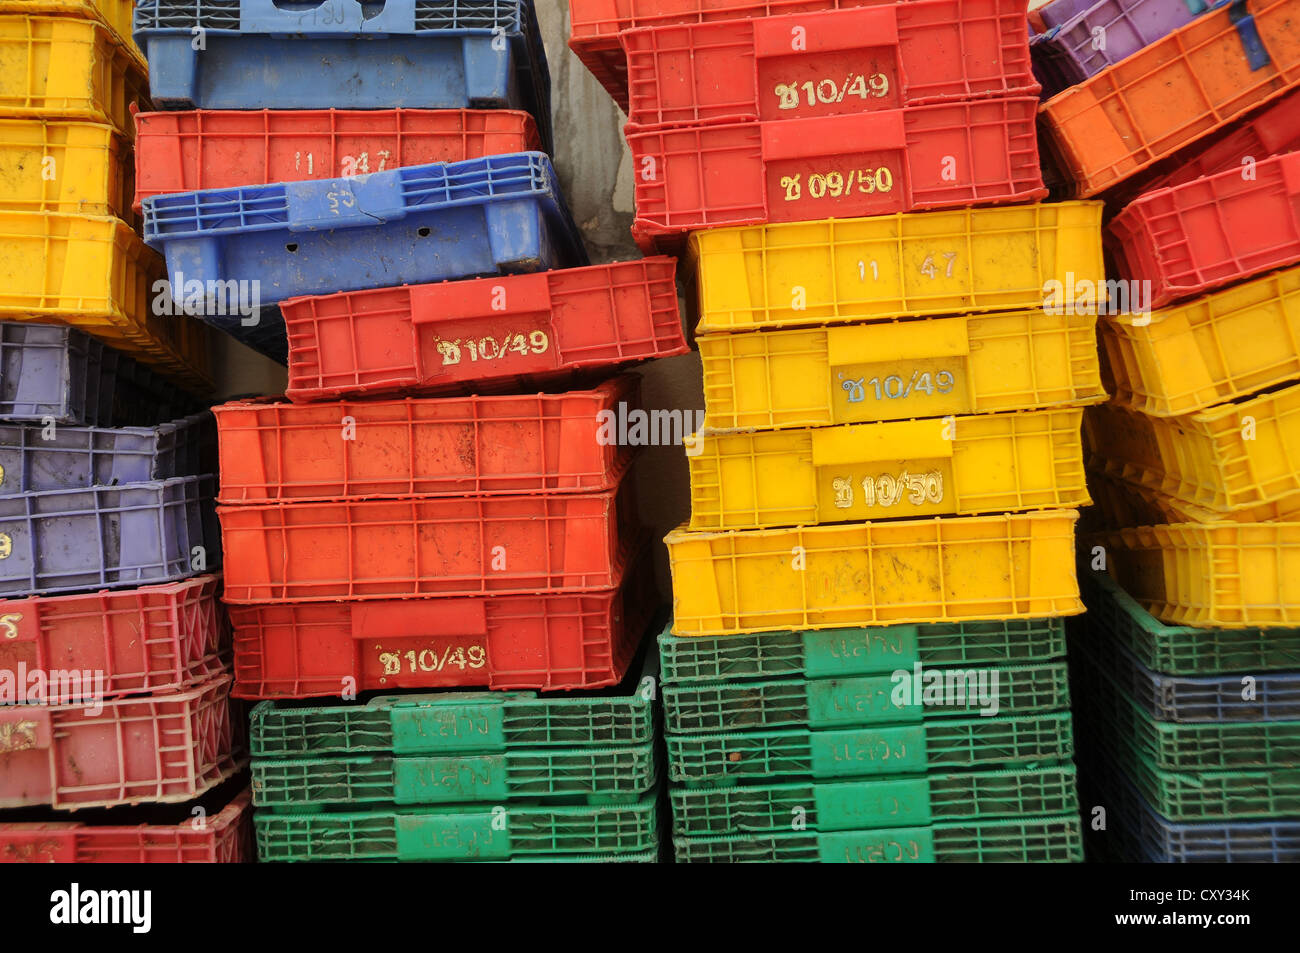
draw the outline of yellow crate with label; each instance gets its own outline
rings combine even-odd
[[[94,215],[115,215],[130,220],[133,216],[131,205],[134,189],[134,168],[128,142],[107,124],[78,121],[42,121],[0,118],[0,210],[61,212]]]
[[[1095,314],[1099,297],[1105,298],[1101,235],[1101,202],[1063,202],[915,213],[863,218],[710,229],[691,233],[687,244],[688,272],[694,279],[699,316],[697,333],[827,325],[894,318],[1037,308]]]
[[[1083,409],[1072,408],[772,431],[697,434],[687,439],[692,504],[690,530],[742,529],[939,515],[970,515],[1028,510],[1070,508],[1089,505],[1080,433]]]
[[[933,518],[744,531],[694,532],[681,527],[666,536],[673,582],[675,634],[694,637],[768,631],[1054,616],[1082,613],[1075,568],[1074,530],[1078,511],[1054,510],[1024,514]]]
[[[703,335],[696,338],[704,369],[705,427],[714,430],[814,426],[1086,404],[1107,398],[1100,379],[1095,315],[1050,314],[1039,310],[798,329]]]

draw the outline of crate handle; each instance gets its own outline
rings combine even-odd
[[[893,422],[879,426],[870,424],[833,428],[820,428],[812,431],[812,461],[815,466],[861,464],[882,461],[948,459],[952,457],[955,440],[949,438],[942,418],[920,420]]]
[[[486,599],[438,599],[435,607],[427,600],[419,599],[358,603],[351,607],[351,631],[354,639],[387,639],[468,636],[480,637],[488,634]]]
[[[906,138],[902,109],[870,113],[761,123],[762,158],[766,161],[800,159],[885,151],[898,151],[905,148]]]
[[[764,19],[754,21],[754,51],[757,58],[769,58],[808,54],[813,55],[839,51],[851,51],[883,46],[896,46],[898,42],[897,11],[892,5]]]
[[[552,306],[549,277],[543,273],[447,282],[410,287],[411,320],[414,325],[434,324],[453,320],[534,313],[550,313]]]
[[[49,707],[20,705],[0,707],[0,755],[50,748],[52,736],[50,711]]]
[[[244,33],[271,34],[378,33],[395,32],[410,33],[415,27],[415,0],[372,0],[365,6],[357,0],[259,0],[240,0],[240,31]],[[374,10],[376,3],[382,9]]]

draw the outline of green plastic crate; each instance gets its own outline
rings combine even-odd
[[[814,731],[801,729],[703,735],[668,735],[667,742],[670,779],[691,786],[728,785],[794,778],[831,779],[921,773],[937,768],[961,768],[1018,764],[1023,766],[1070,759],[1073,749],[1070,713],[1056,713],[1035,716],[936,720],[916,725]]]
[[[391,807],[362,812],[318,812],[303,814],[260,811],[253,815],[260,861],[265,862],[382,860],[389,861],[476,861],[517,859],[526,856],[558,858],[640,854],[658,850],[658,793],[651,792],[632,804],[580,806],[514,805],[510,806],[450,805],[433,809]]]
[[[1015,771],[987,770],[841,782],[792,783],[707,789],[674,788],[670,792],[675,836],[705,836],[726,833],[762,833],[791,831],[797,823],[800,829],[819,832],[865,830],[878,827],[927,826],[939,820],[975,820],[1067,813],[1077,811],[1076,774],[1073,764],[1065,763],[1049,767]]]
[[[663,680],[669,684],[691,681],[794,676],[808,678],[885,674],[920,663],[927,666],[963,666],[1027,664],[1066,657],[1064,620],[1059,618],[873,627],[796,632],[786,631],[704,638],[673,636],[670,621],[658,638]]]
[[[1153,671],[1174,675],[1208,675],[1238,672],[1251,673],[1300,669],[1300,628],[1239,629],[1197,628],[1164,624],[1149,614],[1107,573],[1081,569],[1079,574],[1081,593],[1088,610],[1079,620],[1083,631],[1099,629],[1128,648],[1137,659]]]
[[[847,832],[793,832],[707,837],[674,838],[674,852],[678,862],[809,862],[834,863],[1019,862],[1081,863],[1083,854],[1080,820],[1076,813],[1055,816],[974,822],[941,822],[933,825]]]
[[[675,733],[734,731],[791,726],[826,728],[927,721],[934,718],[969,717],[982,714],[977,684],[993,691],[991,714],[1020,715],[1070,708],[1068,667],[1064,661],[1039,665],[927,670],[955,680],[958,674],[991,679],[973,684],[957,681],[963,703],[949,706],[923,705],[910,684],[904,694],[897,693],[894,674],[835,678],[708,682],[663,685],[666,732]]]
[[[633,748],[531,749],[488,755],[412,756],[363,756],[296,759],[252,759],[254,804],[260,808],[312,810],[316,805],[386,803],[413,805],[494,801],[527,798],[586,799],[591,802],[635,799],[658,783],[653,741]]]

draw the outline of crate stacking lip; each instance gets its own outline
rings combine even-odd
[[[532,0],[388,0],[377,10],[357,0],[344,0],[326,7],[283,6],[274,0],[240,0],[236,3],[209,3],[204,0],[139,0],[134,13],[134,37],[148,55],[151,98],[165,108],[261,109],[272,95],[283,109],[492,108],[526,109],[536,118],[546,152],[552,149],[550,75]],[[207,40],[200,51],[191,45],[196,27]]]
[[[1295,591],[1300,575],[1300,522],[1260,523],[1221,523],[1187,523],[1129,528],[1101,536],[1096,541],[1105,546],[1116,575],[1143,608],[1162,621],[1182,625],[1240,628],[1300,625],[1300,594]]]
[[[1095,492],[1095,501],[1102,520],[1092,520],[1087,532],[1104,532],[1116,528],[1188,523],[1233,523],[1242,524],[1295,521],[1300,514],[1300,494],[1287,495],[1276,501],[1251,505],[1225,512],[1217,511],[1164,494],[1150,487],[1116,477],[1097,468],[1089,469],[1089,485]]]
[[[113,699],[136,693],[175,691],[226,670],[230,646],[230,626],[217,601],[221,578],[210,573],[175,583],[113,591],[0,600],[0,670],[16,673],[20,670],[82,674],[83,678],[47,679],[46,695],[50,704],[65,704],[92,695]]]
[[[113,823],[65,821],[22,822],[0,822],[0,863],[236,863],[253,862],[251,792],[245,789],[197,826],[192,815],[173,823],[150,819],[138,824],[125,823],[115,818]]]
[[[1095,315],[1049,314],[1040,310],[803,329],[703,335],[696,339],[703,366],[706,430],[806,427],[1088,404],[1106,399],[1097,359]]]
[[[695,837],[721,834],[774,833],[791,830],[791,817],[801,816],[807,830],[821,832],[865,830],[873,827],[928,826],[935,822],[970,821],[1067,813],[1077,809],[1076,770],[1071,763],[1017,770],[980,770],[849,781],[764,784],[709,789],[671,788],[669,794],[672,807],[674,837]]]
[[[475,497],[427,497],[329,502],[296,501],[254,505],[218,506],[226,564],[224,600],[229,604],[297,602],[326,599],[356,600],[522,593],[607,590],[617,585],[621,569],[631,556],[637,521],[632,479],[624,478],[616,489],[566,494]]]
[[[136,114],[134,209],[139,210],[146,196],[366,174],[398,167],[467,160],[490,155],[540,150],[540,141],[532,115],[518,110],[427,110],[417,109],[357,110],[335,109],[303,110],[200,110]]]
[[[133,173],[129,140],[107,124],[70,120],[42,121],[24,118],[0,120],[0,210],[112,215],[129,220],[134,218],[129,205]]]
[[[148,104],[144,62],[135,51],[117,40],[106,26],[95,21],[29,14],[30,3],[13,0],[0,7],[0,54],[7,65],[0,77],[0,107],[6,115],[35,120],[78,119],[110,124],[116,132],[128,138],[133,135],[132,106],[147,108]]]
[[[56,427],[52,433],[37,425],[0,424],[0,497],[50,490],[63,490],[161,481],[175,477],[198,476],[214,471],[216,460],[216,434],[211,413],[204,413],[150,427],[111,428],[89,427]]]
[[[658,794],[652,792],[631,803],[598,805],[543,805],[527,802],[510,807],[508,824],[501,826],[490,805],[455,805],[309,813],[256,812],[254,819],[260,862],[353,860],[392,861],[493,861],[562,855],[564,859],[597,855],[606,860],[618,860],[623,855],[658,850]]]
[[[911,862],[1083,862],[1082,832],[1076,812],[1050,817],[973,821],[939,822],[927,827],[911,827],[864,831],[810,832],[780,832],[707,837],[673,838],[674,852],[678,863],[726,862],[904,863]]]
[[[228,607],[234,631],[235,697],[252,699],[338,697],[341,685],[355,683],[358,691],[461,688],[560,690],[599,688],[619,683],[625,677],[658,598],[644,552],[621,572],[615,588],[592,593],[509,595],[456,599],[402,599],[381,601],[268,604]]]
[[[1253,0],[1251,4],[1233,3],[1215,8],[1093,77],[1049,100],[1043,107],[1043,118],[1077,196],[1095,196],[1226,126],[1267,101],[1293,89],[1300,80],[1300,42],[1290,24],[1300,8],[1299,0]],[[1170,97],[1169,89],[1179,89],[1183,94]]]
[[[1051,302],[1066,311],[1096,312],[1095,285],[1104,280],[1100,203],[1061,203],[970,209],[848,220],[835,220],[700,231],[689,236],[686,274],[697,275],[699,333],[846,324],[875,319],[1044,308],[1047,289],[1061,291]]]
[[[792,676],[813,679],[887,674],[919,663],[928,666],[1028,665],[1066,657],[1064,619],[1038,619],[953,623],[774,632],[718,637],[684,637],[672,635],[670,622],[657,638],[665,686],[746,678],[776,679]]]
[[[7,320],[66,323],[93,335],[187,385],[204,392],[212,387],[209,338],[204,327],[154,314],[155,295],[164,283],[164,263],[123,220],[110,217],[53,213],[0,211],[0,317]]]
[[[934,515],[967,515],[1089,506],[1080,435],[1082,408],[855,424],[792,430],[720,433],[700,432],[685,440],[690,475],[692,531],[761,528]]]
[[[475,279],[289,299],[281,303],[289,344],[288,398],[298,401],[391,394],[416,395],[526,389],[552,383],[569,384],[583,372],[609,369],[649,359],[687,353],[677,299],[674,258],[655,258],[549,271],[538,274]]]
[[[616,417],[619,405],[640,407],[639,378],[627,375],[604,382],[593,390],[548,394],[452,397],[297,405],[266,400],[233,402],[215,408],[221,448],[220,501],[225,504],[369,499],[382,497],[487,496],[589,492],[613,488],[629,467],[635,449],[602,440],[602,421]]]
[[[1198,413],[1168,418],[1152,417],[1111,404],[1090,408],[1085,418],[1090,467],[1192,505],[1212,511],[1220,517],[1248,507],[1280,501],[1300,492],[1300,476],[1296,462],[1300,455],[1300,382],[1239,402],[1216,405]]]
[[[1194,413],[1300,378],[1300,267],[1291,267],[1142,316],[1119,316],[1099,322],[1115,402],[1152,416],[1171,417]]]
[[[29,492],[0,499],[0,592],[9,597],[71,592],[100,588],[120,588],[181,580],[197,571],[216,569],[221,562],[221,545],[210,511],[215,485],[211,476],[188,476],[144,483],[82,489]]]
[[[822,780],[922,773],[938,768],[953,769],[1016,765],[1032,767],[1037,763],[1069,760],[1074,749],[1069,711],[1026,716],[941,719],[913,725],[896,725],[824,730],[788,729],[666,736],[670,780],[692,787],[724,786],[799,778]]]
[[[1240,168],[1205,176],[1180,185],[1145,193],[1125,207],[1107,227],[1127,278],[1149,283],[1151,307],[1161,307],[1176,299],[1205,292],[1260,273],[1300,262],[1300,151],[1257,161],[1248,180]]]
[[[977,517],[935,518],[748,531],[690,532],[679,528],[666,536],[674,591],[674,633],[681,635],[725,635],[785,628],[821,629],[847,626],[982,620],[1078,614],[1081,610],[1073,561],[1075,510]]]
[[[1062,661],[1045,664],[954,669],[899,668],[891,674],[803,679],[743,680],[663,685],[665,728],[671,734],[741,731],[793,727],[828,729],[882,725],[927,723],[934,719],[996,715],[1014,716],[1069,709],[1069,690],[1066,664]],[[933,685],[938,694],[951,693],[940,705],[924,700],[931,671],[936,677]]]
[[[726,120],[765,121],[843,115],[937,102],[1037,93],[1039,88],[1031,73],[1023,3],[1018,0],[915,0],[911,2],[832,11],[633,29],[619,35],[626,57],[629,92],[628,121],[634,126],[697,125]]]
[[[1080,571],[1080,584],[1088,611],[1088,629],[1093,632],[1100,628],[1104,637],[1121,645],[1150,670],[1174,676],[1196,676],[1223,673],[1252,673],[1300,670],[1300,629],[1268,628],[1226,629],[1168,625],[1154,618],[1106,572]]]
[[[1037,97],[1023,96],[906,107],[881,112],[772,121],[727,122],[672,128],[627,126],[625,131],[636,169],[634,234],[649,240],[712,227],[884,215],[932,209],[1029,202],[1045,197],[1039,165],[1035,127]]]
[[[294,296],[381,287],[497,273],[532,272],[587,264],[581,239],[565,205],[550,161],[543,153],[517,153],[453,163],[434,163],[357,176],[155,196],[143,202],[145,240],[165,253],[173,297],[184,295],[187,310],[282,361],[286,350],[283,320],[271,305]],[[262,312],[251,318],[231,307],[224,282],[240,282],[241,304],[251,311],[253,289]],[[183,287],[194,282],[202,293],[196,307]]]
[[[0,706],[0,808],[43,805],[69,810],[146,802],[190,801],[236,772],[242,743],[229,706],[230,677],[222,674],[181,692],[105,701],[97,714],[83,702],[59,706]]]
[[[56,424],[78,426],[142,425],[187,416],[199,410],[198,401],[127,356],[68,326],[0,321],[0,421],[45,424],[50,417]]]

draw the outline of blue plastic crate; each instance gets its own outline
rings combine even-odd
[[[525,152],[463,161],[406,167],[368,175],[153,196],[143,203],[145,240],[165,255],[173,296],[195,314],[264,353],[283,358],[285,332],[278,308],[267,306],[297,295],[324,294],[505,273],[524,273],[586,265],[587,259],[579,234],[564,203],[551,162],[542,152]],[[231,284],[255,282],[262,309],[257,323],[249,327],[230,305],[237,295],[252,300],[252,286]],[[199,307],[185,285],[203,296]]]
[[[320,0],[278,4],[276,0],[138,0],[134,15],[133,34],[148,59],[151,99],[165,108],[254,109],[518,108],[533,113],[546,151],[552,150],[550,79],[532,0],[386,0],[382,3],[353,0]]]

